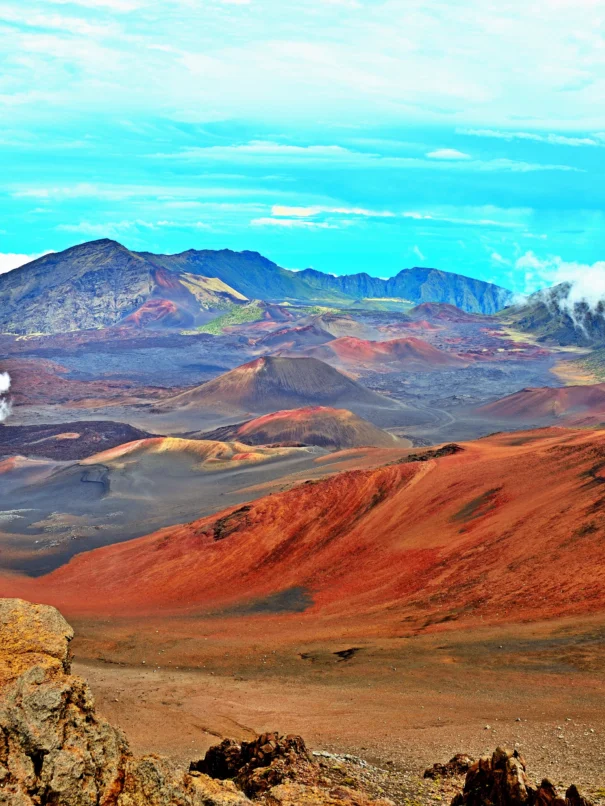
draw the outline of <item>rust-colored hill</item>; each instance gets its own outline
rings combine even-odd
[[[556,420],[578,414],[592,415],[601,420],[605,417],[605,383],[593,385],[581,386],[527,388],[481,407],[477,410],[481,415],[505,420],[536,421],[543,419]]]
[[[143,305],[124,319],[123,322],[126,325],[131,325],[138,328],[155,327],[181,327],[190,323],[192,317],[187,317],[172,300],[158,298],[154,298],[146,301]]]
[[[429,371],[442,368],[455,368],[469,365],[462,358],[440,350],[421,339],[414,337],[401,338],[384,341],[372,341],[349,337],[343,337],[313,349],[312,354],[316,357],[326,361],[335,360],[344,365],[359,365],[370,366],[391,365],[398,368],[419,371]]]
[[[313,323],[303,326],[282,328],[261,338],[257,343],[258,347],[268,351],[284,350],[291,351],[324,344],[334,339],[332,335]]]
[[[249,445],[286,444],[295,444],[312,445],[334,449],[341,449],[365,446],[382,447],[392,447],[406,444],[385,431],[345,409],[336,409],[328,407],[315,406],[298,409],[278,411],[237,425],[223,427],[204,435],[205,439],[228,440],[234,439]]]
[[[320,404],[329,406],[387,408],[396,407],[395,403],[365,388],[327,364],[314,358],[291,358],[266,356],[240,366],[200,386],[164,401],[157,407],[159,411],[188,408],[216,408],[263,413]]]
[[[69,615],[105,616],[184,615],[198,619],[224,617],[230,631],[281,628],[289,642],[298,630],[312,627],[315,635],[408,635],[432,629],[445,629],[600,613],[605,607],[605,432],[554,428],[538,431],[503,435],[466,444],[460,452],[442,456],[433,451],[423,460],[391,465],[374,470],[346,472],[316,483],[303,484],[204,519],[74,557],[69,564],[36,581],[15,576],[2,579],[4,595],[24,597],[60,606]]]

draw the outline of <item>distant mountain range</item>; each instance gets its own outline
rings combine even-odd
[[[356,299],[389,298],[406,299],[415,305],[427,302],[447,303],[469,312],[487,314],[494,314],[508,304],[513,296],[509,291],[497,285],[432,268],[414,267],[400,271],[395,277],[384,280],[364,273],[352,275],[335,276],[310,269],[299,272],[299,276],[317,291],[337,293]]]
[[[469,312],[493,314],[510,302],[511,292],[496,285],[455,274],[427,268],[404,269],[391,279],[383,280],[364,273],[337,277],[310,269],[297,272],[284,269],[256,252],[223,250],[191,250],[175,255],[157,255],[145,252],[137,253],[112,240],[104,239],[76,246],[59,253],[50,254],[0,276],[0,332],[25,333],[50,333],[111,326],[125,321],[134,326],[190,326],[208,321],[211,312],[255,299],[276,302],[320,303],[345,307],[370,298],[401,298],[413,304],[427,302],[448,303]]]

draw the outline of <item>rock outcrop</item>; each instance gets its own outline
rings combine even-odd
[[[0,806],[214,806],[244,806],[251,803],[247,795],[269,806],[304,804],[311,806],[369,806],[372,802],[362,792],[321,780],[321,767],[312,761],[301,738],[266,733],[252,742],[237,744],[229,739],[209,751],[204,761],[192,764],[188,773],[162,757],[153,756],[135,757],[124,734],[97,715],[93,696],[85,681],[71,674],[69,644],[74,632],[57,610],[48,606],[31,604],[19,599],[0,599]]]
[[[219,784],[206,777],[193,778],[156,756],[134,757],[123,734],[95,714],[94,699],[86,682],[70,673],[69,642],[73,636],[73,630],[54,608],[12,599],[0,600],[0,804],[23,806],[50,804],[54,806],[127,806],[177,804],[181,806],[242,806],[248,799],[231,783]]]
[[[203,760],[191,764],[190,771],[199,771],[219,779],[233,778],[238,787],[251,797],[254,797],[288,781],[303,782],[307,785],[316,785],[321,774],[317,764],[313,763],[301,736],[281,736],[277,733],[265,733],[253,741],[239,744],[229,739],[224,740],[221,744],[210,748]]]
[[[577,788],[573,785],[565,792],[565,797],[561,797],[552,783],[545,778],[538,788],[532,786],[527,775],[525,761],[517,752],[498,747],[491,757],[483,757],[473,764],[467,774],[463,792],[452,799],[451,806],[591,806],[590,802],[580,794]]]
[[[457,754],[445,764],[437,763],[425,770],[423,778],[428,779],[432,779],[449,778],[459,776],[466,774],[474,763],[474,759],[465,754]]]

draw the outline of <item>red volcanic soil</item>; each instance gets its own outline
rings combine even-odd
[[[102,401],[104,405],[123,404],[140,399],[144,400],[157,399],[174,394],[174,389],[143,387],[127,380],[104,380],[84,381],[68,377],[69,369],[55,362],[40,358],[28,358],[26,359],[10,359],[2,362],[2,370],[11,374],[11,397],[16,405],[55,404],[82,405],[89,401],[92,405]]]
[[[150,615],[229,618],[233,630],[252,618],[249,629],[270,629],[276,612],[289,641],[297,630],[312,629],[314,635],[403,636],[427,631],[601,613],[605,605],[605,432],[555,428],[502,435],[463,445],[464,451],[443,457],[345,473],[268,496],[242,507],[74,557],[69,564],[38,580],[6,576],[2,582],[3,594],[54,604],[70,615],[94,617]]]
[[[304,326],[287,328],[282,328],[262,338],[257,342],[257,346],[267,350],[293,350],[317,345],[321,345],[334,339],[332,335],[321,328],[314,324]]]
[[[365,406],[388,407],[393,405],[388,399],[368,390],[327,364],[314,358],[291,358],[266,356],[247,363],[193,389],[166,400],[156,408],[160,411],[192,407],[230,409],[262,413],[315,404],[352,406],[356,404]]]
[[[137,310],[124,319],[124,324],[128,324],[140,328],[156,326],[176,327],[184,323],[187,319],[180,312],[176,304],[172,301],[164,299],[149,299]]]
[[[304,408],[274,412],[241,424],[220,428],[203,436],[204,439],[235,440],[251,445],[286,444],[293,443],[339,449],[365,446],[392,447],[402,443],[390,434],[347,410],[327,407],[314,406]]]
[[[439,327],[426,320],[417,320],[405,324],[406,329],[419,330],[425,330],[434,331],[439,330]]]
[[[605,415],[605,383],[586,386],[571,386],[556,388],[547,387],[541,388],[528,388],[478,408],[477,412],[482,415],[497,418],[515,420],[534,420],[546,418],[564,418],[570,415],[582,413],[602,420]]]
[[[444,352],[434,347],[425,341],[415,337],[402,338],[385,341],[371,341],[350,337],[342,337],[313,350],[315,356],[324,360],[336,359],[341,362],[348,364],[378,365],[395,364],[399,367],[418,370],[429,370],[446,367],[458,367],[467,366],[467,362],[455,355]]]

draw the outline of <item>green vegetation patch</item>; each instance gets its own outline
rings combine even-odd
[[[605,382],[605,348],[599,348],[586,356],[573,361],[573,365],[583,370],[592,374],[598,382]]]
[[[251,322],[257,321],[262,319],[264,309],[258,301],[253,301],[247,304],[241,305],[235,304],[225,313],[208,323],[197,328],[195,332],[216,335],[221,335],[226,328]]]

